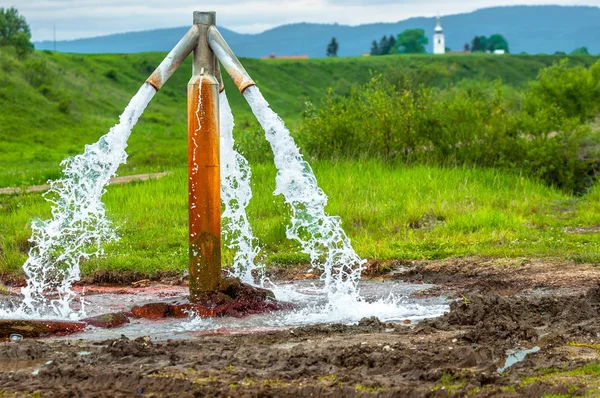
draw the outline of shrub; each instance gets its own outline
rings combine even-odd
[[[561,62],[540,71],[538,78],[530,84],[528,97],[539,99],[544,105],[553,106],[561,109],[566,117],[577,118],[582,121],[588,121],[594,118],[600,109],[600,61],[588,69],[582,66],[568,67],[568,60],[564,58]]]
[[[118,82],[118,74],[116,70],[112,69],[105,73],[105,77],[116,82]]]
[[[51,70],[49,69],[45,60],[40,58],[30,58],[24,62],[24,66],[23,71],[25,80],[34,88],[39,88],[45,85],[51,86],[53,79]]]
[[[321,107],[317,110],[311,103],[307,104],[298,139],[309,155],[321,158],[360,157],[374,157],[409,163],[432,163],[440,165],[471,165],[515,169],[571,191],[581,191],[593,180],[597,157],[584,147],[584,140],[592,136],[590,127],[584,123],[598,112],[596,98],[598,86],[596,76],[600,76],[600,63],[589,69],[579,67],[568,68],[564,62],[541,72],[539,79],[524,92],[518,94],[509,90],[500,82],[476,85],[468,82],[443,91],[422,87],[412,89],[385,83],[381,76],[375,76],[366,85],[353,88],[348,96],[338,96],[330,89]]]

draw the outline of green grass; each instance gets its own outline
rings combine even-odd
[[[342,217],[343,225],[360,256],[384,259],[436,259],[455,256],[556,257],[582,262],[600,263],[599,232],[576,234],[568,231],[600,225],[600,190],[598,186],[584,197],[574,197],[522,176],[490,169],[410,167],[373,161],[317,161],[313,165],[321,186],[330,197],[328,213]],[[0,186],[29,186],[59,176],[61,159],[82,152],[85,144],[93,143],[113,125],[129,100],[165,54],[83,55],[36,52],[27,61],[20,61],[4,48],[0,53]],[[85,273],[99,268],[147,271],[186,269],[187,260],[186,147],[186,87],[191,67],[188,60],[154,99],[133,132],[128,148],[129,160],[119,174],[169,170],[172,174],[160,180],[110,187],[104,198],[110,215],[123,239],[106,247],[106,256],[83,264]],[[275,110],[295,130],[306,101],[318,102],[328,87],[344,95],[352,85],[366,82],[374,71],[382,72],[390,82],[407,76],[429,86],[447,87],[465,79],[475,81],[501,79],[517,88],[536,76],[538,71],[561,58],[556,56],[480,55],[372,57],[300,61],[270,60],[242,60]],[[305,261],[295,244],[284,239],[289,213],[281,197],[273,197],[275,169],[264,160],[252,163],[254,196],[248,214],[262,247],[261,260],[269,263],[288,264]],[[18,271],[27,256],[30,219],[50,217],[50,206],[38,193],[0,197],[0,270]],[[254,137],[262,135],[245,102],[226,77],[226,85],[237,123],[236,137],[242,148],[270,157]],[[596,61],[596,57],[576,57],[570,62],[588,65]],[[226,263],[233,253],[225,252]]]
[[[600,232],[572,233],[568,228],[600,226],[600,185],[583,197],[574,197],[521,176],[491,169],[416,167],[395,166],[372,160],[356,162],[315,162],[313,166],[321,186],[329,196],[328,213],[342,217],[344,227],[360,256],[384,259],[433,259],[475,255],[501,257],[546,257],[574,259],[586,254],[585,262],[600,263]],[[107,247],[105,257],[89,261],[83,266],[86,272],[98,269],[136,270],[146,272],[161,270],[184,270],[187,265],[187,230],[186,175],[184,169],[175,169],[171,175],[159,180],[110,187],[105,197],[109,215],[119,229],[121,240]],[[286,263],[302,261],[302,256],[294,255],[299,249],[285,238],[285,228],[289,219],[289,212],[281,197],[273,197],[275,169],[271,164],[254,164],[252,181],[254,196],[249,209],[249,217],[262,246],[261,258],[266,262]],[[0,270],[18,270],[26,257],[29,221],[36,217],[49,218],[49,205],[37,194],[0,197]],[[231,253],[225,252],[226,263],[231,259]]]
[[[4,47],[0,54],[0,187],[40,184],[59,175],[59,162],[67,156],[80,153],[85,145],[93,143],[114,124],[132,96],[165,55],[160,53],[109,55],[85,55],[36,52],[26,61],[19,61]],[[244,64],[276,111],[293,127],[299,122],[306,101],[319,102],[328,87],[339,93],[347,93],[353,85],[365,83],[373,72],[381,72],[390,82],[409,77],[427,85],[445,87],[466,79],[490,81],[499,78],[511,85],[522,85],[534,78],[540,69],[560,60],[560,56],[536,55],[521,55],[499,56],[481,54],[437,57],[424,55],[322,59],[304,61],[244,59]],[[183,166],[186,161],[186,86],[190,76],[191,65],[188,59],[151,103],[135,129],[129,143],[129,161],[121,170],[122,174],[162,170]],[[229,79],[225,77],[226,87],[241,131],[248,133],[259,129],[246,104]],[[571,62],[589,65],[598,58],[582,56],[571,58]],[[246,149],[253,150],[253,142],[245,143],[246,135],[238,134],[239,140]]]

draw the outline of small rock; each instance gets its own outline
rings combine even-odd
[[[138,281],[132,283],[132,287],[136,288],[140,288],[147,287],[151,285],[151,281],[147,279],[142,280]]]
[[[121,312],[116,313],[104,314],[99,316],[87,318],[82,321],[92,326],[102,328],[114,328],[130,322],[127,316]]]

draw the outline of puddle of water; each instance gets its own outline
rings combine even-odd
[[[540,351],[540,347],[536,346],[530,349],[524,349],[520,350],[518,349],[507,352],[507,358],[504,367],[497,369],[498,373],[502,373],[503,372],[515,364],[524,360],[527,355],[531,353],[536,353]]]
[[[365,317],[375,316],[386,322],[416,322],[423,319],[437,317],[448,311],[447,301],[444,297],[432,298],[420,298],[414,293],[432,286],[422,284],[418,285],[389,281],[382,282],[364,281],[359,283],[360,301],[344,295],[332,300],[327,295],[320,281],[295,281],[270,287],[278,299],[294,304],[295,310],[282,311],[239,318],[228,317],[205,319],[200,318],[151,320],[139,319],[131,319],[131,323],[115,329],[101,329],[89,327],[81,333],[63,337],[58,339],[79,339],[100,340],[118,338],[122,335],[132,338],[150,335],[153,340],[184,339],[199,335],[252,333],[281,330],[307,325],[336,323],[353,324]],[[166,286],[162,288],[155,287],[144,289],[118,289],[99,294],[87,295],[84,302],[86,311],[89,316],[124,310],[136,303],[187,294],[187,288],[183,287]]]

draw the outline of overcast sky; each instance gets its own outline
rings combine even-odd
[[[416,16],[429,16],[461,13],[491,6],[525,4],[600,5],[600,0],[324,0],[100,0],[0,0],[0,7],[16,7],[27,19],[31,27],[34,40],[51,40],[53,36],[53,26],[56,26],[57,41],[116,33],[190,25],[193,10],[208,11],[217,11],[219,25],[242,33],[256,33],[279,25],[296,22],[338,23],[352,25],[376,22],[394,22]]]

